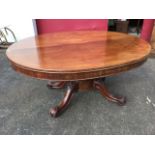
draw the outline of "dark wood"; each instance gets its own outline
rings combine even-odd
[[[14,70],[18,72],[22,73],[35,78],[42,79],[53,80],[48,86],[51,88],[61,88],[65,85],[68,85],[66,94],[64,98],[59,105],[55,107],[50,109],[51,116],[56,117],[65,110],[68,106],[70,102],[71,98],[76,91],[90,90],[94,88],[100,92],[105,98],[120,105],[125,105],[125,97],[116,97],[111,94],[105,86],[104,83],[105,77],[117,74],[132,69],[141,65],[146,61],[149,55],[151,48],[149,44],[145,41],[137,37],[121,33],[114,32],[96,31],[75,31],[73,32],[59,32],[50,34],[46,34],[22,40],[10,46],[7,51],[6,54]],[[59,81],[55,83],[53,81]]]
[[[125,64],[124,66],[120,66],[115,68],[116,67],[102,69],[97,71],[97,70],[92,71],[88,72],[79,72],[65,73],[49,72],[43,72],[39,73],[38,71],[25,69],[19,66],[17,66],[14,64],[12,64],[12,68],[16,71],[22,73],[23,73],[31,77],[34,77],[38,79],[56,80],[59,81],[68,81],[85,80],[99,78],[115,75],[120,73],[126,71],[133,69],[140,66],[141,65],[145,62],[147,58],[146,58],[143,60],[137,61],[136,63],[132,64]],[[35,71],[35,75],[34,73]]]
[[[125,97],[117,97],[112,95],[105,86],[105,84],[101,83],[101,80],[94,80],[94,88],[98,90],[106,99],[110,101],[118,104],[119,105],[125,105],[126,101]]]
[[[93,80],[80,80],[82,81],[78,81],[79,87],[79,91],[85,91],[93,89]]]
[[[62,81],[61,82],[57,81],[58,82],[50,81],[49,81],[47,85],[47,87],[51,89],[56,88],[63,88],[65,86],[66,82]]]
[[[69,105],[71,98],[73,95],[73,93],[80,91],[92,90],[94,88],[100,92],[108,101],[113,102],[121,106],[125,105],[126,101],[125,97],[116,97],[111,94],[106,87],[102,79],[94,79],[96,80],[91,80],[77,81],[65,83],[68,85],[66,94],[65,94],[64,98],[60,103],[59,105],[50,109],[50,114],[52,117],[56,117],[60,115]]]
[[[68,106],[70,102],[72,96],[74,92],[76,92],[78,89],[78,83],[76,82],[70,82],[68,85],[66,94],[65,94],[64,98],[60,103],[59,105],[50,109],[50,114],[52,117],[56,117],[62,113]]]
[[[128,29],[129,21],[117,21],[116,24],[116,30],[117,32],[128,33]]]
[[[147,58],[150,52],[150,45],[145,41],[137,37],[121,33],[114,32],[96,31],[75,31],[73,32],[59,32],[51,34],[46,34],[35,37],[29,38],[16,43],[9,47],[6,53],[14,69],[17,71],[36,78],[43,79],[62,81],[71,81],[91,79],[113,75],[132,69],[142,64]]]

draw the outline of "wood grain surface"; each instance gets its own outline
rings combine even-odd
[[[147,42],[137,37],[121,33],[114,32],[98,31],[75,31],[71,32],[59,32],[48,34],[41,35],[25,39],[18,42],[9,47],[6,54],[11,63],[12,67],[17,71],[36,78],[56,80],[64,81],[81,80],[90,79],[107,76],[119,73],[136,67],[142,64],[147,58],[150,52],[151,47]]]

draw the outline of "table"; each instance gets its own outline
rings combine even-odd
[[[49,34],[40,35],[22,40],[14,44],[8,48],[6,54],[14,70],[32,77],[39,79],[50,80],[48,86],[50,88],[61,88],[65,86],[67,87],[66,93],[63,99],[58,106],[50,108],[50,112],[51,116],[55,117],[60,115],[67,108],[74,93],[80,91],[84,91],[94,89],[98,90],[106,99],[119,105],[125,105],[125,97],[117,97],[111,94],[106,87],[104,83],[103,77],[111,76],[132,69],[141,65],[145,62],[150,52],[151,47],[147,42],[137,37],[121,33],[116,32],[94,31],[71,31],[69,32],[57,32]]]

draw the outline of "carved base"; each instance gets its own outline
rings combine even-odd
[[[61,101],[59,105],[50,109],[50,115],[54,117],[56,117],[66,109],[69,104],[69,103],[74,92],[76,92],[78,89],[78,83],[76,82],[70,82],[67,87],[67,91],[65,95],[63,100]]]
[[[104,84],[99,81],[101,80],[94,80],[94,88],[98,90],[106,99],[117,104],[121,106],[125,105],[126,101],[125,97],[117,97],[112,95],[108,90]]]
[[[126,101],[125,97],[118,97],[114,96],[110,93],[106,87],[103,82],[105,80],[103,79],[96,79],[92,80],[79,81],[69,82],[58,82],[54,84],[52,81],[52,85],[50,82],[50,88],[60,88],[64,87],[65,84],[67,84],[67,90],[63,99],[58,106],[54,107],[50,109],[50,114],[52,117],[56,117],[60,115],[68,106],[70,102],[71,98],[75,92],[80,91],[95,89],[99,91],[106,99],[117,104],[118,105],[122,106],[125,105]]]

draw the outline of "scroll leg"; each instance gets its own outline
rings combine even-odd
[[[65,86],[66,82],[62,81],[61,82],[57,82],[49,81],[47,85],[47,87],[51,89],[52,88],[63,88]]]
[[[78,83],[76,82],[73,82],[69,83],[69,84],[67,88],[67,91],[63,99],[58,106],[54,107],[50,109],[50,114],[52,117],[56,117],[65,110],[68,106],[72,96],[74,92],[76,92],[78,89]]]
[[[95,80],[94,83],[94,88],[98,90],[107,100],[114,102],[119,105],[121,106],[125,105],[126,101],[125,97],[116,97],[111,94],[110,93],[104,84],[102,84],[99,80]]]

